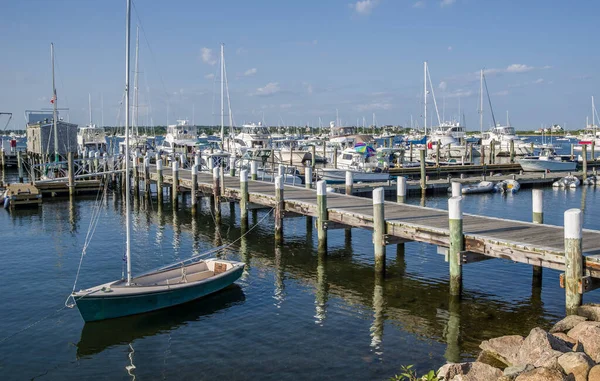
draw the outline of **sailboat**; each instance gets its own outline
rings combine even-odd
[[[221,290],[234,283],[241,275],[245,265],[241,262],[217,259],[202,259],[198,256],[157,269],[132,278],[131,253],[130,182],[126,181],[125,209],[126,213],[126,251],[127,277],[90,288],[74,291],[71,296],[85,322],[102,320],[144,313],[186,303]],[[129,86],[130,20],[131,0],[127,0],[126,45],[125,126],[125,151],[126,165],[125,170],[128,178],[130,173],[129,136]],[[223,248],[215,248],[213,253]]]

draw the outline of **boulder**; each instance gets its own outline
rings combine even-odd
[[[501,368],[508,367],[517,364],[519,350],[524,341],[523,337],[519,335],[513,335],[509,336],[505,336],[484,341],[480,345],[482,351],[478,360],[487,364]]]
[[[581,316],[593,321],[600,322],[600,304],[595,304],[589,303],[591,304],[585,304],[577,308],[577,315]]]
[[[570,352],[571,348],[566,342],[546,332],[540,328],[536,327],[530,331],[529,336],[523,342],[519,350],[517,364],[531,364],[536,367],[543,367],[559,369],[557,359],[565,352]]]
[[[568,336],[578,341],[583,347],[584,352],[591,357],[594,362],[600,362],[600,322],[593,322],[587,321],[579,324],[568,332]],[[576,346],[578,350],[581,345],[578,344]]]
[[[550,333],[567,332],[573,328],[580,323],[587,320],[587,318],[583,316],[573,315],[569,315],[555,324],[549,331]]]
[[[588,374],[588,381],[600,381],[600,365],[596,365],[591,368],[589,373]]]
[[[588,374],[591,368],[595,365],[591,358],[584,353],[573,352],[569,352],[564,354],[558,358],[558,363],[562,368],[564,372],[568,375],[573,374],[575,381],[586,381],[588,378]]]
[[[519,374],[535,369],[534,365],[529,364],[525,364],[527,365],[521,365],[508,367],[504,370],[503,375],[504,379],[509,380],[514,380]]]
[[[471,363],[453,363],[444,365],[438,370],[437,377],[440,379],[447,381],[453,380],[454,381],[475,381],[484,380],[495,381],[502,376],[502,371],[489,365],[477,362]]]
[[[553,333],[553,337],[554,336],[562,340],[572,348],[578,343],[577,340],[574,339],[568,336],[566,333],[562,332],[556,332],[558,333]]]
[[[563,373],[555,369],[541,367],[525,372],[521,373],[514,381],[563,381],[570,380]]]

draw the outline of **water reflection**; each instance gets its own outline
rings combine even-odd
[[[375,271],[375,278],[372,302],[373,314],[374,319],[370,329],[371,341],[370,345],[374,353],[378,356],[380,361],[383,354],[382,344],[385,318],[385,303],[384,286],[385,278],[383,273],[379,271]]]
[[[80,339],[77,345],[77,358],[90,356],[100,353],[110,347],[131,343],[139,339],[170,332],[187,323],[199,320],[203,317],[229,308],[244,302],[245,298],[244,292],[239,286],[234,284],[218,293],[183,305],[143,314],[103,321],[87,323],[83,327]]]
[[[315,294],[315,323],[322,326],[326,318],[327,313],[328,291],[329,289],[327,279],[327,255],[324,253],[318,253],[317,268],[317,282]]]
[[[275,257],[274,261],[275,273],[275,282],[274,284],[275,288],[274,293],[275,305],[277,308],[281,308],[282,304],[285,300],[286,295],[285,290],[285,283],[284,285],[285,273],[282,261],[282,249],[280,245],[275,245]]]

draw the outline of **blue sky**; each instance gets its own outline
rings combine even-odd
[[[268,124],[318,124],[319,116],[325,124],[335,119],[336,108],[344,124],[355,124],[364,117],[369,124],[375,112],[378,124],[409,124],[411,117],[422,126],[423,60],[428,61],[440,113],[445,99],[445,119],[457,115],[459,98],[469,130],[478,130],[478,71],[485,67],[496,118],[504,120],[507,109],[512,123],[518,129],[538,128],[543,124],[566,123],[567,128],[582,128],[591,112],[591,99],[599,85],[596,72],[599,56],[597,45],[600,3],[590,0],[573,2],[532,0],[525,1],[441,0],[286,1],[268,0],[246,1],[136,0],[132,16],[132,35],[135,39],[135,25],[140,24],[140,123],[166,124],[167,119],[187,118],[199,124],[215,124],[219,121],[218,64],[219,43],[224,42],[232,109],[236,124],[264,119]],[[88,123],[88,94],[92,95],[94,122],[116,125],[124,86],[124,50],[125,0],[65,0],[59,1],[25,0],[4,3],[0,19],[0,87],[0,110],[15,113],[14,127],[24,127],[24,110],[51,106],[50,42],[55,42],[59,107],[69,107],[71,122]],[[492,119],[486,103],[485,127]]]

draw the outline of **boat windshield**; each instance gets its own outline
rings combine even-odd
[[[514,127],[506,126],[500,126],[494,128],[493,132],[500,135],[515,135],[515,131]]]
[[[350,135],[354,134],[356,128],[352,127],[332,127],[331,132],[331,136],[341,136]]]

